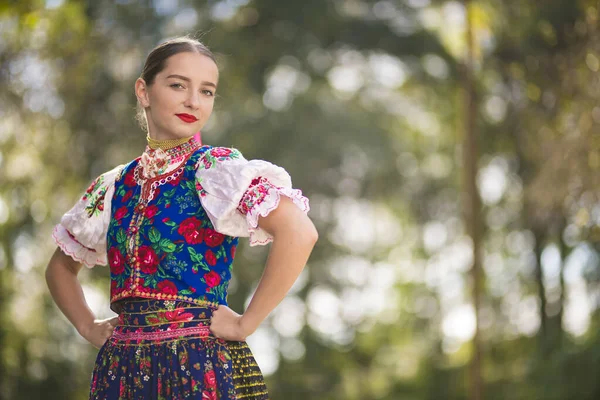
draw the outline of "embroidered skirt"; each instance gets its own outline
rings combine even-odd
[[[186,302],[176,301],[135,299],[123,304],[119,318],[119,323],[115,328],[112,335],[99,350],[91,378],[90,399],[99,400],[201,399],[205,400],[268,399],[264,378],[246,342],[226,341],[215,337],[209,330],[210,319],[213,309]]]

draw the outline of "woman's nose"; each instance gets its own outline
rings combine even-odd
[[[189,96],[188,96],[184,105],[194,109],[198,108],[200,104],[199,95],[198,93],[194,91],[195,92],[191,92]]]

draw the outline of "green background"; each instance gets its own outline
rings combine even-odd
[[[144,133],[136,126],[133,86],[149,50],[162,40],[187,33],[200,38],[218,55],[221,76],[215,111],[203,133],[204,143],[238,148],[248,158],[266,159],[289,170],[295,185],[311,199],[311,216],[321,237],[303,274],[293,290],[249,341],[266,376],[272,399],[364,400],[478,399],[470,377],[480,375],[482,399],[600,399],[600,301],[599,228],[600,108],[598,104],[600,59],[599,4],[594,1],[481,0],[470,2],[431,0],[372,1],[348,0],[94,1],[0,1],[0,399],[86,399],[96,349],[81,338],[52,302],[43,276],[54,247],[51,229],[96,176],[139,155],[145,147]],[[250,248],[242,238],[229,297],[232,307],[241,312],[261,273],[269,248]],[[113,316],[108,307],[108,268],[97,267],[79,274],[89,303],[100,318]],[[475,242],[484,278],[476,289],[481,362],[473,365],[475,320],[471,271]],[[469,159],[462,144],[470,131],[479,143],[476,155]],[[481,198],[478,215],[468,213],[469,195]],[[475,172],[476,192],[468,188],[468,171]],[[471,215],[477,228],[472,238],[466,222]],[[467,33],[470,25],[474,37],[470,48]],[[475,101],[471,105],[464,94],[473,92]]]

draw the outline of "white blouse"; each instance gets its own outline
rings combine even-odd
[[[287,196],[306,214],[309,210],[309,200],[302,194],[301,190],[292,188],[291,178],[285,169],[264,160],[246,160],[238,150],[233,148],[213,147],[206,151],[200,158],[196,166],[196,187],[201,204],[217,232],[233,237],[249,237],[250,246],[267,244],[273,240],[272,236],[258,226],[259,216],[264,217],[278,207],[281,196]],[[107,233],[111,215],[111,201],[115,188],[115,182],[122,172],[125,165],[121,165],[97,177],[86,192],[76,203],[73,208],[62,216],[60,223],[54,227],[53,237],[58,246],[75,260],[89,267],[96,265],[107,265]],[[210,153],[210,163],[206,156]]]

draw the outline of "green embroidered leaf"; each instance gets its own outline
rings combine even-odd
[[[116,237],[117,243],[121,244],[124,243],[127,239],[127,237],[123,228],[122,228],[118,230]]]
[[[158,278],[168,278],[168,275],[167,275],[165,270],[164,269],[160,264],[157,269],[156,276],[157,274]]]
[[[164,222],[167,226],[176,227],[177,225],[176,223],[170,220],[169,220],[165,222]]]
[[[180,290],[179,289],[178,294],[188,295],[191,295],[193,292],[190,290],[186,289],[184,290]]]
[[[222,297],[223,295],[223,285],[220,285],[213,288],[213,293],[218,297]]]
[[[146,287],[153,287],[153,289],[156,285],[156,279],[155,275],[151,275],[146,278],[143,286]]]
[[[165,191],[164,194],[165,197],[172,197],[174,195],[177,188],[173,188],[172,190]]]
[[[203,255],[196,252],[194,248],[190,247],[188,247],[188,250],[190,254],[191,260],[195,263],[202,263],[203,257]]]
[[[186,180],[186,185],[189,191],[195,191],[196,187],[195,186],[195,181],[189,180],[187,182]]]
[[[169,253],[173,253],[176,249],[177,246],[168,239],[162,239],[159,244],[160,248],[163,252]]]
[[[152,227],[149,232],[149,238],[152,244],[153,243],[158,243],[161,239],[160,232],[154,227]]]

